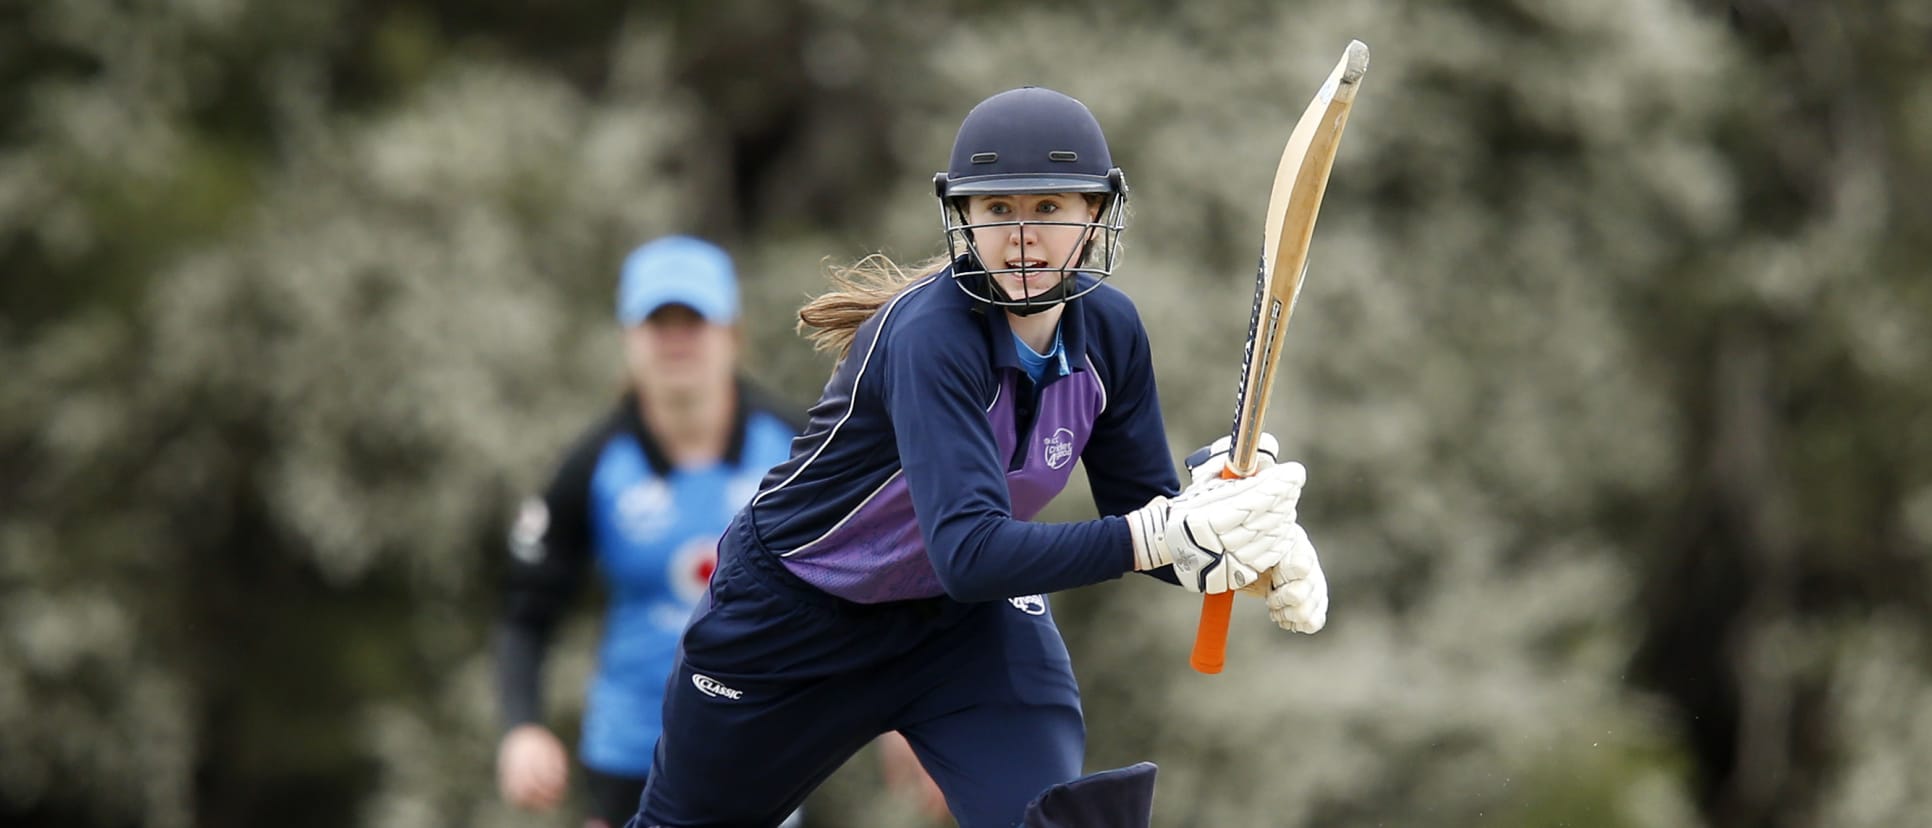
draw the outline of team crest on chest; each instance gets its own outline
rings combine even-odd
[[[1043,439],[1043,459],[1048,467],[1056,470],[1064,467],[1071,461],[1073,454],[1073,433],[1068,429],[1063,427],[1057,429]]]
[[[630,538],[637,541],[652,541],[669,529],[673,518],[673,500],[670,488],[660,480],[649,480],[626,488],[616,501],[616,525]]]

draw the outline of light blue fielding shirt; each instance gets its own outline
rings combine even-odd
[[[741,386],[740,403],[724,458],[704,466],[676,467],[639,419],[637,401],[628,396],[572,447],[541,500],[529,505],[513,538],[506,617],[510,624],[546,632],[593,568],[607,586],[608,606],[584,712],[580,754],[586,766],[607,774],[642,779],[651,768],[664,689],[680,633],[714,568],[717,540],[738,508],[749,499],[767,468],[787,457],[797,427],[783,408]],[[508,714],[512,722],[538,720],[533,697]],[[535,663],[518,668],[534,672]]]

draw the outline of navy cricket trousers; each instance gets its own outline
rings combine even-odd
[[[879,734],[901,731],[943,792],[960,828],[1018,825],[1028,803],[1048,787],[1080,776],[1085,744],[1084,724],[1068,654],[1043,596],[969,605],[943,598],[865,606],[839,599],[801,582],[734,523],[723,542],[709,594],[687,629],[667,686],[662,735],[634,828],[746,828],[776,825],[830,774]]]

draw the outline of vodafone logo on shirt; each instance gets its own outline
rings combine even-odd
[[[695,603],[703,594],[716,567],[717,537],[704,537],[691,539],[678,548],[668,565],[667,580],[678,599],[688,606]]]

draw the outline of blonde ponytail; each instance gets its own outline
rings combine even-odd
[[[849,265],[833,265],[827,271],[833,289],[808,301],[798,312],[797,331],[808,338],[817,351],[836,353],[841,359],[849,352],[858,328],[907,285],[944,268],[951,261],[944,254],[921,262],[908,271],[883,254],[875,253]]]

